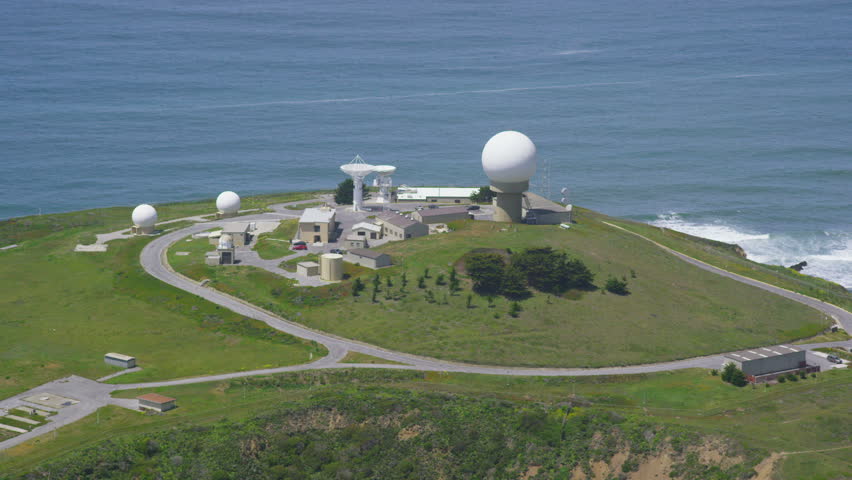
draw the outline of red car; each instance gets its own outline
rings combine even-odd
[[[292,247],[292,250],[307,250],[307,245],[303,244],[297,244]]]

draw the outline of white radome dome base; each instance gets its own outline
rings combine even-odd
[[[493,136],[485,145],[482,152],[482,166],[490,180],[503,183],[509,183],[526,182],[533,176],[536,170],[536,148],[533,142],[524,134],[516,131],[504,131]]]
[[[241,199],[235,192],[229,191],[224,191],[217,197],[216,206],[219,212],[227,214],[234,214],[238,212],[241,205]]]
[[[133,224],[139,227],[146,228],[153,227],[157,221],[157,212],[153,206],[146,204],[141,204],[134,209],[131,216]]]

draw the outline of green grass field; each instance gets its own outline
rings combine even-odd
[[[310,353],[321,355],[324,351],[255,321],[246,319],[156,280],[144,273],[138,262],[139,253],[150,237],[113,241],[106,253],[75,253],[72,248],[80,239],[127,227],[131,209],[115,208],[94,211],[10,220],[0,223],[2,238],[20,243],[20,247],[0,252],[0,277],[7,279],[0,296],[0,399],[70,374],[96,378],[117,371],[103,362],[104,353],[115,351],[136,356],[143,371],[120,377],[114,381],[146,381],[307,362]],[[202,213],[212,208],[198,201],[190,205],[157,206],[163,219]],[[275,202],[311,196],[305,193],[262,197]],[[266,201],[246,198],[243,205],[266,205]]]
[[[279,226],[272,232],[260,235],[254,249],[262,259],[276,259],[294,253],[290,248],[290,240],[294,238],[298,227],[298,219],[291,219],[289,220],[283,220]]]
[[[148,416],[115,407],[103,408],[98,419],[95,415],[59,430],[58,435],[33,440],[7,451],[0,464],[10,472],[23,472],[48,459],[54,459],[75,449],[108,438],[150,433],[175,427],[188,428],[246,419],[316,397],[322,406],[332,398],[351,396],[355,391],[379,386],[393,392],[439,393],[473,400],[491,398],[516,404],[555,406],[568,402],[588,411],[615,412],[625,416],[639,416],[655,424],[685,427],[691,432],[723,439],[725,443],[742,444],[751,458],[762,458],[773,452],[788,452],[779,463],[777,479],[843,479],[852,472],[848,454],[852,443],[852,408],[847,400],[852,391],[852,372],[836,370],[797,382],[754,388],[736,388],[700,369],[642,375],[564,378],[540,377],[510,377],[457,374],[352,370],[295,373],[222,382],[120,392],[115,396],[129,398],[151,391],[178,398],[179,408],[161,416]],[[388,413],[396,407],[388,394],[378,394],[375,403],[385,405]]]
[[[797,303],[694,267],[636,236],[601,223],[596,215],[583,215],[569,232],[553,226],[512,225],[501,231],[504,226],[488,222],[465,222],[455,232],[387,244],[378,249],[392,255],[396,266],[381,271],[381,288],[372,302],[371,272],[361,275],[368,287],[359,297],[352,297],[350,282],[313,289],[292,287],[290,281],[254,268],[213,269],[202,264],[203,256],[185,257],[175,268],[196,279],[211,278],[211,285],[311,327],[396,350],[447,359],[483,364],[538,366],[602,366],[657,362],[789,341],[818,334],[830,323],[821,313]],[[467,283],[460,294],[450,294],[448,287],[435,285],[437,275],[444,273],[465,253],[476,248],[508,248],[516,250],[531,246],[550,246],[582,259],[596,275],[598,286],[609,276],[628,278],[630,296],[574,291],[561,297],[539,294],[523,302],[519,319],[508,316],[509,302],[499,297],[492,305],[477,295],[467,309]],[[416,280],[428,267],[431,273],[425,289],[419,289]],[[403,293],[401,273],[406,272],[409,284]],[[431,290],[434,301],[427,298],[426,290]],[[388,275],[394,286],[385,287]]]

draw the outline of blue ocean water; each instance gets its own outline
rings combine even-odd
[[[0,177],[0,218],[102,206],[208,198],[227,188],[244,194],[331,187],[342,179],[337,166],[359,153],[369,162],[398,165],[395,182],[413,185],[480,185],[486,181],[479,164],[480,149],[491,135],[506,128],[524,131],[538,144],[541,162],[549,163],[551,191],[567,186],[573,203],[726,241],[740,242],[754,260],[786,264],[807,260],[810,272],[852,287],[852,3],[834,1],[558,1],[304,2],[267,0],[183,2],[111,0],[3,1],[0,22],[0,127],[3,173]],[[543,192],[545,181],[537,177],[535,187]]]

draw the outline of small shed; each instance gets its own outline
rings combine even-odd
[[[312,261],[308,261],[306,262],[301,262],[297,264],[297,273],[298,275],[307,277],[319,275],[320,264]]]
[[[139,409],[142,410],[148,409],[160,412],[164,412],[172,409],[176,407],[176,398],[169,397],[154,393],[149,393],[137,397],[139,404]]]
[[[105,363],[116,366],[124,368],[132,368],[136,366],[136,358],[134,357],[118,353],[111,352],[104,355],[104,359]]]
[[[376,269],[389,266],[391,265],[391,257],[387,254],[367,249],[359,249],[355,248],[347,252],[346,257],[347,262],[363,266],[372,269]]]
[[[351,235],[358,236],[371,239],[377,239],[381,238],[382,227],[373,223],[365,222],[359,222],[352,226]]]
[[[223,225],[222,234],[231,234],[233,244],[238,247],[248,245],[251,240],[251,225],[247,222],[233,222]]]

